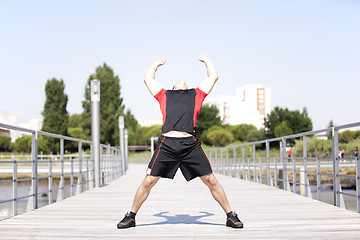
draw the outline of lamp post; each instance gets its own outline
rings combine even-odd
[[[94,161],[95,186],[96,188],[100,187],[100,81],[95,79],[91,81],[91,116],[92,122],[91,120],[92,143],[93,141]]]

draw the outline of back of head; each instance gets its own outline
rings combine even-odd
[[[186,84],[185,80],[180,80],[174,85],[173,90],[184,90],[188,89],[187,82]]]

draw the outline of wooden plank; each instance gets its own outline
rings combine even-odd
[[[342,209],[288,192],[263,185],[219,175],[216,176],[225,189],[231,205],[245,225],[245,229],[234,229],[225,227],[225,215],[219,205],[212,197],[206,186],[198,179],[186,183],[179,170],[174,180],[162,179],[153,189],[148,199],[144,204],[137,216],[137,227],[128,229],[117,229],[116,224],[130,208],[135,192],[145,175],[146,165],[138,164],[131,164],[127,174],[104,187],[92,190],[25,214],[0,222],[0,233],[1,239],[117,239],[121,238],[140,239],[303,239],[360,239],[360,215],[350,211]]]

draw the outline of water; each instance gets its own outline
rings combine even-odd
[[[42,193],[48,191],[48,179],[40,179],[38,186],[38,192],[43,194],[38,194],[38,208],[45,206],[49,204],[49,193]],[[13,197],[13,187],[11,182],[6,183],[0,183],[0,201],[14,198]],[[0,221],[13,216],[13,200],[5,203],[0,203]],[[18,198],[24,196],[31,194],[31,181],[23,181],[18,183],[17,192]],[[29,197],[18,200],[18,214],[24,213],[28,210],[32,210],[32,197]],[[71,196],[71,189],[70,180],[64,180],[64,198],[67,198]],[[58,190],[52,190],[52,203],[57,201]],[[53,180],[52,188],[55,189],[59,188],[59,180]],[[74,193],[76,190],[76,185],[73,188]],[[83,185],[83,189],[86,190],[86,185]]]

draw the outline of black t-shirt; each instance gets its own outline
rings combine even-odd
[[[163,122],[162,133],[166,133],[170,131],[181,131],[189,133],[195,136],[195,128],[197,124],[197,117],[202,106],[203,101],[207,95],[207,94],[198,88],[194,89],[182,90],[166,90],[162,89],[154,96],[159,102],[163,117]]]

